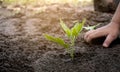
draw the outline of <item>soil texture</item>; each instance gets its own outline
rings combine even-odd
[[[83,36],[86,31],[87,30],[83,30],[79,37],[77,39],[75,47],[75,55],[74,59],[70,59],[72,58],[66,52],[64,48],[60,46],[45,39],[43,35],[44,34],[46,33],[54,36],[63,38],[66,42],[68,40],[67,39],[63,31],[60,26],[59,21],[60,17],[69,27],[73,26],[75,21],[79,21],[81,22],[85,17],[87,20],[84,26],[93,25],[100,23],[100,25],[96,28],[98,28],[105,25],[109,23],[113,15],[114,14],[106,13],[96,12],[92,10],[84,10],[80,7],[75,7],[71,5],[67,4],[53,4],[51,5],[41,7],[43,8],[36,7],[32,9],[29,8],[25,10],[20,10],[20,12],[14,12],[14,11],[10,9],[0,8],[0,72],[120,72],[120,42],[119,38],[115,41],[113,43],[109,48],[103,48],[102,45],[103,40],[104,42],[104,38],[102,39],[96,39],[94,43],[90,44],[86,43],[83,38]],[[19,9],[17,7],[13,9]],[[100,43],[98,44],[95,43]]]

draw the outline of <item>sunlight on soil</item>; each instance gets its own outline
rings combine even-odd
[[[54,3],[70,3],[76,5],[80,4],[81,5],[87,5],[92,4],[92,1],[94,0],[3,0],[4,4],[18,4],[27,5],[25,4],[31,5],[29,4],[34,5],[42,5]]]

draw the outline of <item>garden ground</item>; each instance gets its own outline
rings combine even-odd
[[[89,44],[84,41],[83,36],[86,31],[84,29],[78,38],[76,42],[75,49],[76,49],[75,54],[75,58],[72,60],[69,55],[69,54],[66,53],[64,48],[54,43],[48,41],[44,38],[43,34],[46,33],[57,37],[61,37],[67,41],[67,39],[65,35],[64,37],[64,33],[60,26],[59,21],[60,17],[69,27],[73,26],[75,21],[79,21],[81,22],[85,17],[87,20],[84,26],[93,25],[100,23],[100,27],[105,25],[108,24],[111,19],[113,15],[114,14],[96,12],[90,9],[84,10],[83,8],[79,7],[75,7],[71,5],[67,4],[53,4],[51,5],[43,6],[42,9],[38,7],[31,8],[31,7],[27,9],[14,12],[13,10],[20,10],[19,5],[17,8],[17,6],[12,9],[0,8],[0,72],[120,72],[120,43],[119,39],[113,42],[113,44],[108,48],[103,48],[101,42],[105,39],[103,38],[94,40],[92,44]]]

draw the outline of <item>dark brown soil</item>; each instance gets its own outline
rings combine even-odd
[[[15,13],[11,11],[6,9],[0,9],[0,72],[120,72],[120,45],[119,38],[111,47],[107,48],[103,48],[101,44],[87,44],[83,39],[83,35],[86,31],[84,29],[81,35],[77,38],[75,49],[76,49],[75,54],[75,58],[72,60],[69,55],[69,54],[66,53],[64,48],[58,45],[48,41],[44,38],[43,34],[46,33],[57,37],[61,37],[67,40],[67,39],[64,35],[64,33],[61,28],[59,24],[59,18],[63,19],[68,26],[71,27],[73,26],[76,20],[80,21],[85,18],[87,19],[85,26],[90,25],[94,25],[98,23],[101,23],[100,27],[105,25],[108,24],[113,15],[112,14],[96,12],[92,11],[81,11],[81,9],[79,6],[78,8],[71,6],[67,4],[63,5],[57,4],[58,5],[54,4],[53,5],[49,5],[44,11],[31,15],[32,11],[26,11],[26,13],[21,12],[16,14],[12,14]],[[99,40],[94,40],[96,41],[95,43]],[[105,40],[103,39],[99,41]]]
[[[114,13],[119,3],[119,0],[94,0],[94,5],[95,11],[106,12],[110,13]]]

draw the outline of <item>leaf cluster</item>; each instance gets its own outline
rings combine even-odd
[[[85,18],[80,24],[80,22],[76,22],[75,24],[71,29],[69,28],[68,27],[60,18],[60,24],[62,28],[63,29],[67,36],[70,41],[70,43],[65,43],[65,41],[61,38],[51,36],[47,34],[44,35],[47,40],[54,42],[64,47],[64,49],[65,47],[68,53],[69,53],[72,58],[74,57],[74,49],[75,51],[74,47],[75,43],[74,45],[76,39],[82,30],[86,20]]]

